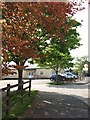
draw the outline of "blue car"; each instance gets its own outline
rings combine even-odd
[[[65,78],[63,74],[58,74],[58,76],[57,76],[59,81],[61,81],[65,80]],[[52,81],[56,81],[56,74],[52,74],[50,77],[51,82]]]

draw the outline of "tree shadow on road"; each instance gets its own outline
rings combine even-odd
[[[28,109],[28,110],[24,116],[24,117],[31,118],[87,118],[89,117],[88,112],[89,114],[89,107],[83,102],[75,97],[69,95],[65,95],[53,92],[46,92],[40,91],[34,103],[34,106],[32,108]]]

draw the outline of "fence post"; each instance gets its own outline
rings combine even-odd
[[[6,99],[6,116],[9,116],[10,104],[10,84],[7,84],[7,88]]]
[[[31,80],[30,78],[29,85],[29,95],[30,97],[31,87]]]

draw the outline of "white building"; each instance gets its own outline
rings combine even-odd
[[[50,76],[50,75],[54,73],[54,70],[49,68],[38,68],[40,67],[33,68],[29,67],[23,70],[23,78],[28,78],[29,75],[32,75],[37,78],[41,77],[44,78],[49,78]],[[10,74],[6,76],[2,76],[3,79],[8,78],[18,78],[18,71],[16,69],[12,69],[10,70],[17,73],[15,74]]]

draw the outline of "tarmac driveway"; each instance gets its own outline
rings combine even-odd
[[[26,118],[89,118],[89,112],[90,112],[89,108],[87,104],[88,104],[88,86],[87,84],[79,85],[75,84],[57,85],[57,86],[47,84],[51,81],[47,80],[43,80],[45,81],[37,80],[39,81],[32,81],[32,90],[39,90],[39,93],[36,98],[32,107],[28,109],[24,115],[21,117]]]
[[[40,91],[36,98],[32,107],[28,109],[26,113],[21,117],[26,118],[86,118],[90,117],[88,115],[89,110],[88,112],[88,108],[87,104],[86,104],[79,99],[76,98],[68,95],[63,95],[58,93],[52,92],[46,92]]]
[[[61,85],[51,85],[47,83],[50,83],[50,80],[32,80],[32,82],[31,86],[32,84],[31,89],[33,90],[37,90],[47,92],[53,92],[62,94],[67,95],[73,96],[80,99],[81,100],[88,104],[88,98],[90,98],[89,91],[90,90],[89,87],[90,85],[86,84],[75,84],[73,83]],[[80,82],[76,82],[79,83],[83,83],[86,81],[78,81]]]

